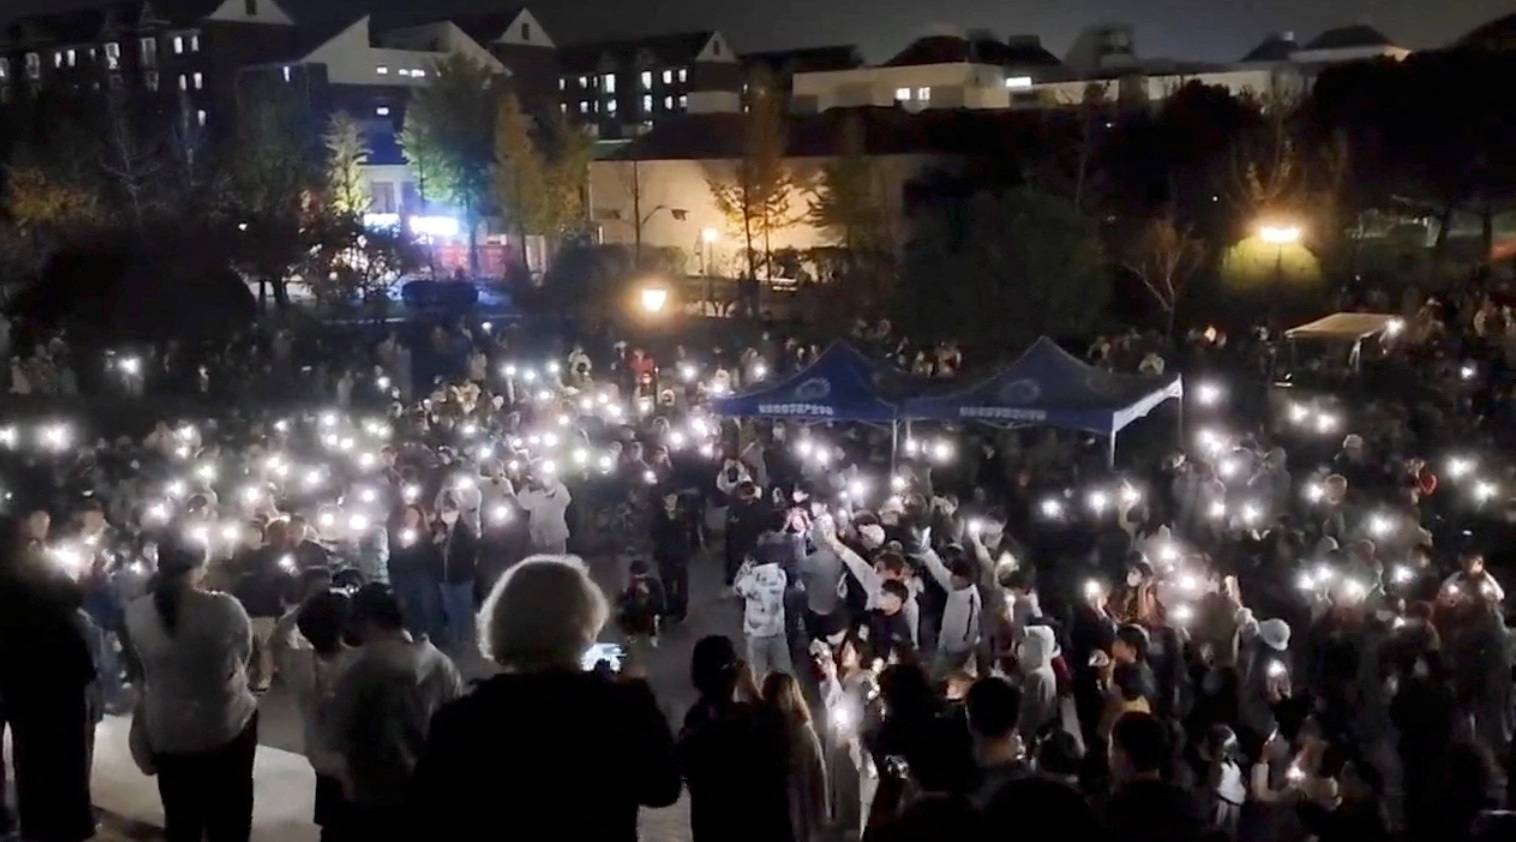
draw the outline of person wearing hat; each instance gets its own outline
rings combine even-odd
[[[1291,696],[1289,647],[1291,628],[1283,619],[1273,618],[1256,623],[1255,633],[1245,625],[1241,634],[1240,669],[1242,678],[1238,685],[1238,722],[1243,731],[1244,745],[1260,745],[1276,727],[1273,707],[1282,699]]]

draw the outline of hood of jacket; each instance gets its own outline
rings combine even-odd
[[[1032,625],[1025,628],[1025,636],[1019,647],[1018,662],[1022,671],[1027,673],[1050,668],[1052,659],[1059,654],[1052,628],[1040,625]]]

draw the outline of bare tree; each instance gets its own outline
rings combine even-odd
[[[1173,336],[1178,305],[1189,282],[1204,264],[1206,252],[1203,242],[1192,234],[1191,226],[1179,227],[1171,216],[1163,216],[1151,221],[1128,246],[1123,257],[1123,266],[1140,280],[1165,314],[1167,335]]]
[[[143,227],[154,179],[163,168],[162,143],[147,133],[122,96],[114,94],[108,97],[104,142],[100,162],[101,171],[120,190],[131,210],[134,226],[140,231]]]

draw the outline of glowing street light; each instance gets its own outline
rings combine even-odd
[[[1258,229],[1258,236],[1266,243],[1278,246],[1291,245],[1299,242],[1302,236],[1302,230],[1299,225],[1287,224],[1261,224]]]
[[[656,315],[663,312],[669,302],[669,292],[667,288],[656,286],[649,286],[641,289],[639,293],[639,299],[642,309],[647,313]]]

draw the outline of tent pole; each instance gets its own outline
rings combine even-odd
[[[898,432],[899,422],[898,418],[891,421],[890,427],[891,435],[890,466],[890,475],[894,476],[897,466],[897,457],[899,433]]]
[[[1116,462],[1116,433],[1113,431],[1109,437],[1108,463],[1108,467],[1114,469]]]

